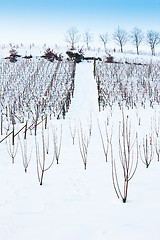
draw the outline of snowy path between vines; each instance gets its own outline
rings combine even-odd
[[[7,152],[5,143],[0,143],[0,154],[1,158],[0,169],[0,239],[5,240],[77,240],[152,240],[159,240],[160,231],[159,226],[160,202],[160,184],[159,163],[154,161],[149,170],[140,162],[138,169],[134,178],[130,183],[128,200],[126,204],[117,199],[113,188],[111,172],[111,161],[105,162],[104,155],[97,125],[97,118],[102,119],[104,114],[98,113],[97,91],[96,84],[93,74],[93,62],[82,62],[76,66],[75,87],[74,97],[65,120],[53,120],[53,123],[59,127],[62,122],[63,128],[62,147],[59,162],[59,164],[54,163],[53,167],[45,173],[43,186],[39,186],[36,173],[36,158],[34,153],[26,175],[23,169],[20,150],[18,152],[14,164],[12,164]],[[78,133],[76,133],[75,144],[73,145],[70,131],[70,127],[75,124],[77,128],[81,125],[86,130],[90,119],[92,119],[92,134],[88,152],[87,165],[87,170],[84,170],[83,163],[79,150],[78,137]],[[34,144],[34,136],[28,136],[28,149]],[[115,109],[112,116],[115,121],[121,111]],[[107,113],[103,117],[107,117]],[[148,118],[148,111],[146,115]]]
[[[93,62],[82,62],[76,66],[75,88],[74,97],[72,100],[71,106],[70,107],[69,112],[66,117],[68,118],[80,120],[84,119],[89,117],[89,115],[93,115],[94,117],[98,115],[98,95],[97,91],[96,82],[93,75]]]

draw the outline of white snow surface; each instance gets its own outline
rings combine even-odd
[[[59,132],[61,123],[63,128],[62,141],[62,146],[60,155],[59,164],[54,163],[51,169],[45,172],[42,186],[39,185],[36,169],[36,162],[35,147],[34,147],[27,174],[24,171],[20,147],[18,149],[14,164],[12,164],[5,142],[0,143],[0,239],[5,240],[81,240],[160,240],[159,218],[160,210],[160,164],[155,157],[147,170],[143,164],[139,159],[138,169],[133,178],[129,183],[129,189],[127,203],[123,204],[121,200],[117,199],[112,182],[110,153],[107,163],[104,155],[97,123],[98,118],[102,128],[104,122],[108,117],[110,120],[110,125],[116,133],[121,116],[121,112],[116,106],[111,110],[107,108],[101,113],[98,112],[97,90],[95,80],[93,76],[93,62],[85,62],[76,65],[75,90],[71,105],[65,120],[60,120],[52,119],[47,126],[50,127],[50,149],[48,158],[51,159],[53,154],[51,125],[56,126]],[[78,131],[77,129],[74,146],[72,143],[70,128],[74,128],[79,129],[80,124],[87,133],[89,121],[92,121],[92,133],[88,151],[87,166],[86,171],[84,169],[78,142]],[[139,134],[143,136],[150,127],[151,118],[155,113],[154,109],[146,108],[148,109],[130,110],[125,109],[125,113],[132,117],[132,123],[136,125],[136,115],[137,111],[142,121],[141,126],[139,126]],[[34,136],[28,134],[27,140],[28,146],[28,152],[34,145]],[[38,131],[38,136],[41,137],[41,129],[39,126]],[[159,105],[156,110],[159,111]]]

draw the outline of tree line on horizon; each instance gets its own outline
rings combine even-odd
[[[114,40],[115,43],[119,45],[120,49],[120,53],[121,51],[123,54],[123,49],[126,44],[126,43],[131,42],[134,46],[136,49],[136,53],[139,54],[139,50],[140,46],[144,41],[145,40],[149,46],[151,50],[152,55],[155,56],[155,49],[158,44],[160,44],[160,33],[153,30],[148,30],[148,31],[145,35],[143,32],[140,28],[136,27],[129,33],[124,29],[119,26],[115,30],[111,37],[109,35],[107,32],[99,35],[99,39],[103,44],[105,52],[107,52],[107,45],[110,40]],[[87,30],[82,34],[80,34],[77,28],[73,26],[66,31],[65,36],[65,40],[70,46],[71,50],[75,50],[75,45],[82,39],[86,46],[86,49],[88,50],[90,49],[90,45],[93,41],[93,34],[89,31],[91,30]]]

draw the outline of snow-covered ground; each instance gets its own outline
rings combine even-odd
[[[85,61],[76,65],[75,87],[74,96],[65,120],[57,120],[53,118],[48,122],[49,134],[49,152],[47,161],[53,158],[53,142],[52,129],[55,125],[58,135],[62,124],[62,143],[60,155],[59,164],[54,163],[52,167],[44,173],[43,186],[39,185],[36,169],[35,139],[33,135],[27,135],[28,156],[33,146],[31,160],[26,174],[23,168],[20,143],[18,145],[18,149],[14,164],[11,163],[11,159],[7,150],[7,145],[5,141],[0,144],[0,239],[5,240],[33,240],[37,239],[42,240],[76,240],[115,240],[119,239],[128,240],[159,240],[160,231],[159,226],[160,202],[160,166],[155,154],[153,160],[147,170],[145,166],[140,159],[134,178],[129,182],[129,189],[127,203],[123,203],[117,197],[113,187],[112,178],[112,172],[110,151],[108,155],[108,162],[105,161],[102,145],[97,122],[98,118],[101,128],[104,129],[104,121],[108,118],[109,124],[109,132],[113,128],[115,157],[119,155],[116,149],[118,138],[118,126],[121,119],[121,112],[115,105],[111,111],[108,107],[102,112],[98,113],[97,89],[96,82],[93,76],[93,62],[87,62]],[[136,130],[141,137],[150,131],[151,123],[151,119],[159,114],[159,106],[156,107],[157,115],[154,109],[149,108],[144,109],[130,110],[125,109],[125,114],[128,114],[131,119],[133,126],[133,130]],[[80,126],[88,138],[89,136],[89,127],[92,126],[92,133],[88,148],[87,167],[85,171],[79,147],[78,132],[80,136]],[[75,141],[74,146],[71,134],[76,128]],[[39,125],[38,130],[38,139],[41,139],[41,128]],[[142,121],[140,127],[138,124],[139,119]]]

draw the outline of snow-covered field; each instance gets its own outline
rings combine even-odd
[[[58,165],[55,159],[51,168],[44,172],[43,184],[40,186],[37,174],[37,159],[36,150],[39,144],[40,157],[42,162],[43,151],[42,136],[42,124],[38,125],[36,140],[33,132],[27,132],[27,138],[24,142],[22,132],[15,139],[15,145],[17,149],[14,164],[8,152],[16,151],[12,146],[11,141],[7,140],[0,143],[0,239],[5,240],[33,240],[37,239],[42,240],[76,240],[115,240],[119,239],[128,240],[159,240],[160,231],[159,226],[160,202],[160,167],[155,149],[155,142],[160,140],[156,136],[156,131],[160,131],[160,110],[159,105],[155,104],[154,108],[146,104],[145,108],[140,106],[136,108],[123,108],[124,112],[124,117],[128,116],[131,123],[131,139],[136,147],[135,137],[138,133],[138,149],[141,149],[141,155],[143,155],[143,138],[149,136],[149,142],[152,142],[154,155],[152,157],[152,149],[150,143],[148,147],[148,155],[152,160],[148,168],[144,164],[139,156],[137,169],[134,176],[129,182],[127,202],[123,204],[122,199],[117,198],[113,185],[112,176],[112,167],[111,148],[109,144],[108,156],[108,161],[106,162],[99,130],[98,123],[103,134],[105,145],[107,144],[107,139],[105,134],[106,128],[110,139],[112,134],[112,149],[117,168],[117,173],[121,189],[123,189],[123,175],[122,168],[119,157],[119,124],[122,123],[122,111],[115,103],[111,109],[108,105],[104,110],[99,113],[97,84],[93,74],[93,62],[85,61],[76,65],[74,97],[72,98],[70,107],[65,118],[57,120],[54,116],[48,120],[47,129],[43,130],[45,146],[49,147],[49,152],[46,156],[46,169],[50,164],[54,155],[54,144],[55,130],[57,139],[57,147],[60,143],[60,133],[62,125],[62,140]],[[84,165],[80,151],[82,137],[87,146],[87,155],[86,170],[84,170]],[[23,164],[22,151],[25,147],[27,143],[27,155],[29,160],[31,152],[31,157],[26,174]],[[26,123],[17,123],[15,126],[17,132]],[[146,63],[149,59],[141,56]],[[155,56],[155,63],[159,65],[158,60]],[[123,59],[118,53],[115,57]],[[0,140],[4,138],[5,134],[0,136]],[[136,151],[133,156],[136,158]],[[74,145],[73,138],[75,132]]]

